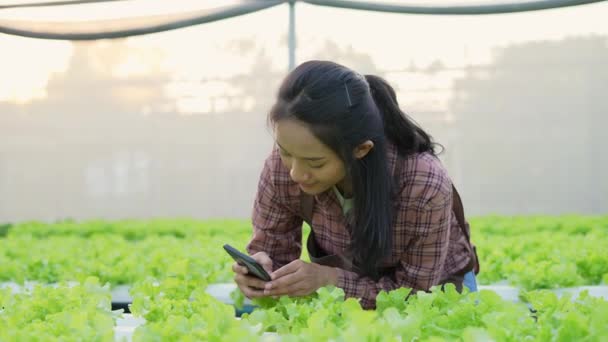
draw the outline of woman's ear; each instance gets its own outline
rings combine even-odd
[[[355,146],[354,153],[353,151],[355,159],[360,159],[364,157],[371,151],[374,146],[374,144],[371,140],[367,140],[356,147]]]

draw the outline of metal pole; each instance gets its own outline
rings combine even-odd
[[[289,3],[289,31],[288,35],[289,61],[289,72],[295,68],[295,53],[296,45],[295,22],[295,0],[291,0]]]

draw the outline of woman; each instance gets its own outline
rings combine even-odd
[[[246,249],[271,275],[272,281],[266,282],[248,275],[245,267],[234,264],[235,280],[242,292],[249,298],[284,295],[297,296],[307,295],[326,285],[333,285],[344,289],[346,296],[360,298],[363,308],[374,308],[376,295],[381,291],[404,287],[427,291],[431,286],[452,282],[461,290],[463,282],[472,290],[476,289],[473,271],[476,259],[468,238],[468,225],[464,220],[461,204],[448,175],[434,151],[435,145],[429,136],[400,110],[393,88],[378,76],[363,76],[341,65],[326,61],[310,61],[300,65],[287,76],[280,87],[277,100],[267,117],[274,130],[276,143],[263,168],[253,209],[254,235]],[[313,228],[307,244],[312,263],[301,261],[302,224],[305,219]]]

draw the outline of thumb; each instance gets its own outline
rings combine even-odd
[[[258,252],[251,256],[251,257],[259,263],[269,274],[272,273],[273,269],[273,262],[266,252]]]

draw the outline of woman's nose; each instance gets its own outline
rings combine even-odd
[[[310,177],[305,171],[298,167],[293,164],[292,165],[290,172],[291,179],[298,183],[306,183]]]

